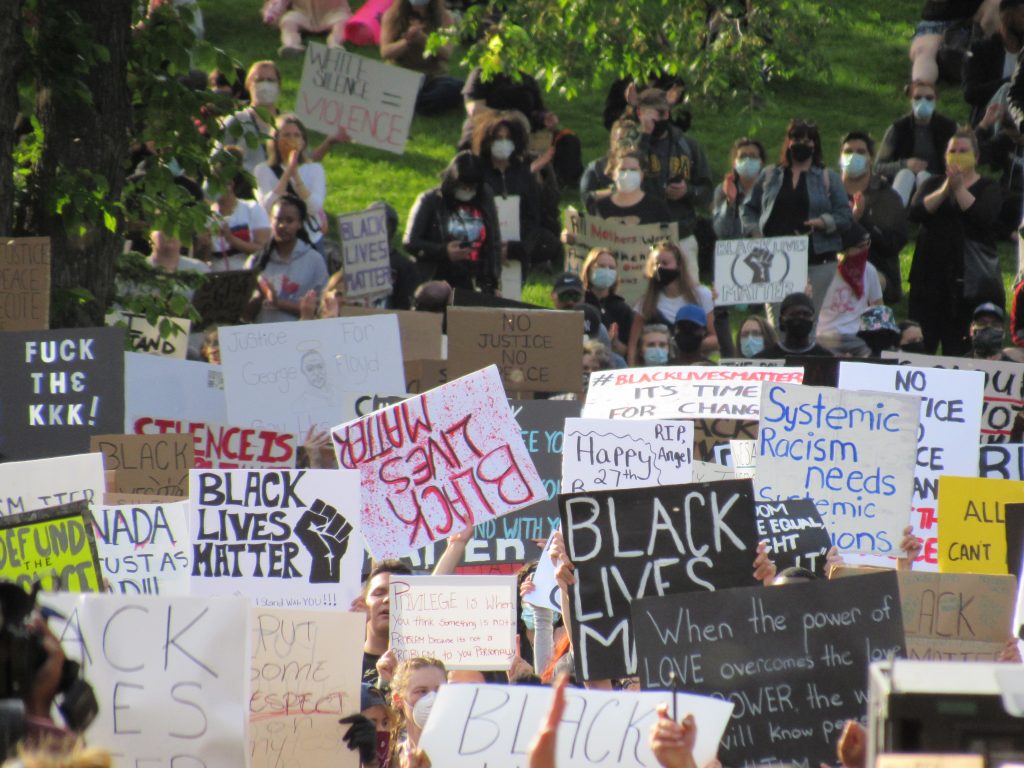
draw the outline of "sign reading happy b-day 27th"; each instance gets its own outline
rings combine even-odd
[[[190,512],[189,531],[192,543],[192,594],[213,596],[246,595],[256,607],[346,609],[359,592],[363,550],[359,519],[359,473],[333,470],[238,470],[194,470],[190,472]]]
[[[424,75],[352,54],[341,47],[331,48],[319,43],[309,41],[294,113],[309,128],[331,136],[342,127],[358,143],[400,154],[404,152],[420,83]]]
[[[839,551],[884,555],[897,554],[902,529],[909,523],[914,483],[920,404],[918,397],[862,393],[819,387],[767,384],[762,391],[758,445],[756,492],[759,502],[811,497],[816,503]]]
[[[378,559],[402,556],[476,524],[496,518],[547,498],[546,490],[524,444],[520,430],[511,413],[496,366],[491,366],[332,429],[340,468],[359,469],[362,483],[362,533],[372,554]]]
[[[808,237],[800,236],[755,239],[719,240],[715,248],[715,273],[716,305],[728,305],[781,301],[788,294],[802,291],[807,282]]]

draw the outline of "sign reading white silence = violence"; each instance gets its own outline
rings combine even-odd
[[[584,418],[628,419],[660,419],[713,417],[723,419],[758,419],[762,385],[766,383],[802,383],[803,371],[799,368],[773,367],[769,368],[685,367],[666,366],[596,372],[591,375],[585,403],[582,414]]]
[[[731,725],[722,740],[719,757],[723,764],[789,763],[804,768],[833,762],[838,739],[847,719],[860,719],[867,705],[866,670],[870,661],[886,660],[891,652],[902,656],[905,642],[896,573],[892,572],[830,581],[818,581],[774,587],[727,590],[713,594],[695,592],[636,600],[632,607],[641,687],[665,688],[673,672],[684,689],[723,698],[735,704]]]
[[[715,246],[714,286],[716,291],[715,303],[720,306],[741,304],[778,303],[788,294],[803,291],[807,283],[808,236],[751,239],[719,240]]]
[[[743,480],[561,495],[559,499],[563,535],[569,559],[575,564],[576,583],[570,591],[573,644],[578,680],[590,680],[628,676],[636,673],[636,657],[629,605],[634,598],[696,590],[708,591],[755,584],[753,569],[757,543],[752,482]]]

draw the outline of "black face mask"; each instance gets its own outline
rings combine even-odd
[[[813,145],[805,144],[799,143],[801,144],[792,144],[788,149],[790,157],[793,162],[804,162],[808,160],[813,156],[814,150]]]
[[[813,320],[808,318],[794,317],[783,321],[780,325],[781,330],[789,337],[802,340],[808,338],[813,327]]]
[[[1003,332],[1001,328],[986,327],[979,329],[972,334],[971,339],[973,349],[976,354],[981,357],[991,357],[999,353],[1002,347],[1003,337]]]
[[[653,122],[652,135],[656,137],[661,137],[667,132],[670,124],[670,119],[666,118],[667,119],[660,119]]]
[[[677,332],[674,336],[674,340],[680,353],[689,354],[695,353],[699,350],[705,334],[698,331],[686,330]]]
[[[665,287],[676,281],[680,275],[680,270],[661,267],[657,267],[654,277],[657,284],[661,287]]]
[[[907,353],[911,353],[920,354],[925,352],[925,348],[923,340],[921,341],[916,341],[907,343],[900,346],[900,350]]]

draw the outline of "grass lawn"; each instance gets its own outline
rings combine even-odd
[[[779,83],[764,102],[754,105],[740,97],[694,111],[690,133],[706,147],[715,179],[720,179],[727,169],[729,149],[735,138],[746,135],[762,139],[771,157],[777,153],[787,121],[794,116],[814,120],[822,131],[826,161],[837,166],[840,136],[851,129],[867,130],[878,140],[889,123],[909,109],[902,88],[909,76],[908,45],[921,5],[920,0],[863,0],[840,6],[838,20],[806,43],[824,51],[829,69],[805,73],[789,82]],[[437,176],[453,155],[463,115],[456,112],[442,117],[415,117],[405,155],[401,156],[351,144],[334,150],[323,162],[327,175],[327,210],[331,215],[360,209],[379,198],[389,201],[398,210],[402,223],[417,194],[435,185]],[[247,66],[256,59],[275,58],[279,41],[277,29],[264,26],[259,16],[259,4],[249,0],[202,0],[207,39]],[[580,134],[586,162],[605,153],[608,137],[600,119],[606,87],[583,91],[579,98],[568,102],[554,93],[546,95],[547,106],[560,116],[562,124]],[[281,107],[288,110],[294,103],[302,62],[301,58],[279,61],[284,77]],[[945,85],[940,91],[939,110],[961,121],[968,115],[958,89]],[[524,291],[524,299],[549,306],[550,276],[542,275]],[[1016,270],[1016,255],[1008,244],[1000,248],[1008,282]],[[578,192],[563,189],[563,205],[578,205]],[[903,253],[904,280],[913,248],[912,242]],[[360,55],[378,58],[376,49],[352,49]],[[199,65],[212,66],[212,61],[200,60]]]

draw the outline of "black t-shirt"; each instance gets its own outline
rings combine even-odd
[[[800,356],[823,357],[835,357],[834,353],[816,343],[811,346],[808,350],[794,351],[786,350],[777,342],[753,356],[758,359],[784,359],[788,357]]]
[[[620,219],[635,216],[640,224],[670,222],[674,220],[664,201],[646,193],[643,198],[635,205],[628,207],[621,207],[614,203],[610,195],[592,202],[590,212],[604,218]]]
[[[806,233],[808,228],[805,224],[809,217],[809,202],[807,186],[807,172],[802,172],[795,190],[792,183],[792,174],[790,168],[785,168],[782,183],[763,233],[766,237],[783,236]]]
[[[372,654],[364,651],[362,662],[362,679],[366,682],[368,677],[372,678],[371,682],[375,682],[377,677],[376,665],[381,656],[380,654]]]

